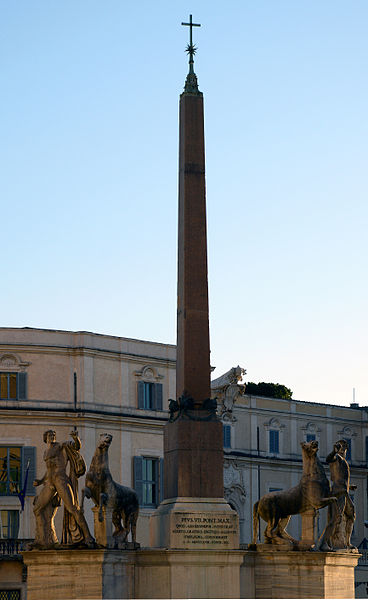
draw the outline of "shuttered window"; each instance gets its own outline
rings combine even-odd
[[[156,507],[160,503],[163,498],[163,478],[164,474],[163,469],[163,459],[144,457],[134,457],[134,488],[138,496],[140,506],[150,508]]]
[[[223,425],[223,444],[224,448],[231,448],[231,426],[229,425]]]
[[[269,446],[270,450],[268,450],[272,453],[277,454],[279,453],[279,431],[277,430],[270,430],[269,433]]]
[[[35,447],[30,447],[0,446],[0,495],[5,496],[17,495],[24,490],[24,496],[35,495],[36,491],[33,485],[33,481],[35,478]]]
[[[0,400],[25,400],[27,396],[27,374],[23,372],[22,373],[4,372],[0,372]]]
[[[19,510],[0,510],[0,539],[17,539],[19,530]]]
[[[138,384],[138,408],[148,410],[162,410],[163,387],[162,384],[158,383],[139,381]]]

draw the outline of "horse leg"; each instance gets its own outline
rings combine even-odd
[[[125,514],[123,514],[117,509],[113,511],[112,518],[113,525],[115,526],[115,530],[113,534],[113,536],[118,536],[122,535],[123,537],[123,541],[125,541],[127,537],[128,533],[129,530],[127,530],[125,525],[126,519]],[[124,528],[123,528],[121,523],[122,519],[123,517],[124,524]]]
[[[258,501],[254,504],[253,509],[253,537],[252,544],[256,546],[258,533],[259,524],[259,520],[258,509],[259,501]]]
[[[280,520],[278,527],[278,536],[285,540],[294,544],[295,544],[299,543],[291,536],[290,536],[286,530],[286,528],[290,520],[291,516],[291,515],[281,519]]]
[[[89,487],[83,487],[81,495],[81,507],[80,505],[81,511],[84,511],[84,499],[86,498],[90,499],[91,497],[91,491]]]
[[[103,507],[106,507],[108,498],[108,495],[105,493],[101,492],[100,494],[99,505],[99,509],[98,518],[99,522],[103,522],[104,518],[103,511]]]
[[[135,545],[136,541],[136,525],[138,517],[138,510],[131,514],[130,519],[130,526],[132,538],[132,541]]]

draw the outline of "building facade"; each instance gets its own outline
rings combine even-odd
[[[58,441],[70,440],[70,431],[77,427],[82,444],[82,453],[89,467],[100,433],[108,432],[114,436],[109,452],[111,473],[116,481],[136,489],[140,500],[140,517],[138,521],[137,539],[143,547],[149,544],[149,518],[163,496],[163,428],[167,420],[169,398],[175,398],[175,346],[84,332],[71,332],[24,328],[0,328],[0,541],[2,552],[6,554],[9,540],[26,540],[34,538],[34,521],[32,505],[36,490],[32,484],[34,477],[41,478],[45,471],[43,457],[43,431],[55,428]],[[219,415],[223,423],[224,443],[224,495],[240,516],[240,542],[247,544],[252,538],[252,507],[259,497],[270,491],[290,488],[298,483],[302,470],[300,442],[315,439],[319,442],[319,455],[323,462],[336,441],[341,438],[348,440],[352,482],[355,486],[354,499],[357,514],[352,541],[356,546],[365,538],[364,521],[368,519],[367,486],[368,409],[354,405],[349,407],[249,396],[241,383],[242,369],[238,366],[212,382],[212,391],[218,402]],[[0,587],[18,585],[8,570],[0,569]],[[294,515],[288,527],[290,534],[298,538],[301,533],[301,519]],[[91,501],[87,500],[84,513],[93,532]],[[322,509],[318,521],[319,533],[323,531],[326,509]],[[58,510],[56,521],[57,533],[61,530],[62,511]],[[21,510],[19,492],[25,491],[24,510]]]

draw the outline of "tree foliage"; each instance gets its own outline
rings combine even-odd
[[[252,382],[248,382],[246,385],[245,393],[251,395],[255,395],[269,397],[291,400],[293,392],[285,386],[277,383],[270,383],[260,382],[256,384]]]

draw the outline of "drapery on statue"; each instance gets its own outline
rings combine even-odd
[[[336,507],[332,506],[329,508],[330,516],[336,524],[332,533],[329,544],[336,548],[344,548],[352,550],[357,550],[350,542],[355,519],[355,510],[354,505],[349,495],[349,491],[357,487],[350,485],[350,468],[346,458],[348,446],[347,442],[341,439],[334,444],[332,452],[327,456],[326,461],[329,465],[332,484],[332,494],[337,497],[338,513],[336,513]],[[341,526],[338,516],[342,515]]]
[[[83,509],[84,497],[92,498],[95,506],[99,508],[98,518],[101,523],[104,519],[103,510],[103,506],[112,509],[112,522],[115,528],[113,536],[121,536],[121,541],[126,542],[130,530],[133,544],[136,544],[136,527],[139,511],[139,503],[137,494],[133,489],[119,484],[114,481],[109,469],[108,456],[108,452],[112,439],[112,435],[106,433],[102,433],[91,463],[89,470],[86,475],[85,486],[82,491],[82,500],[81,504]],[[120,521],[123,521],[123,528]]]
[[[34,512],[36,520],[36,534],[35,541],[32,547],[44,549],[54,547],[58,542],[54,526],[54,516],[62,500],[64,504],[64,515],[62,541],[63,545],[76,545],[80,544],[89,548],[95,547],[94,540],[90,533],[82,510],[79,508],[77,478],[84,474],[86,469],[84,461],[79,452],[81,445],[80,440],[76,431],[71,432],[72,441],[60,443],[56,441],[56,432],[48,429],[43,436],[43,440],[48,446],[44,453],[44,458],[46,465],[46,474],[40,479],[35,479],[32,485],[37,486],[44,485],[41,491],[34,499]],[[70,463],[70,474],[67,474],[67,463]]]
[[[329,520],[325,531],[319,540],[318,549],[324,551],[331,550],[329,543],[337,521],[339,517],[337,498],[331,495],[329,482],[325,474],[324,468],[317,455],[318,447],[318,441],[301,442],[303,465],[303,475],[298,485],[288,490],[268,493],[255,503],[253,509],[253,539],[250,550],[256,546],[258,531],[258,520],[259,516],[268,523],[264,535],[266,544],[283,544],[288,543],[294,547],[298,548],[298,541],[291,537],[285,530],[291,515],[302,513],[311,509],[319,509],[330,505],[335,508],[329,515]]]

